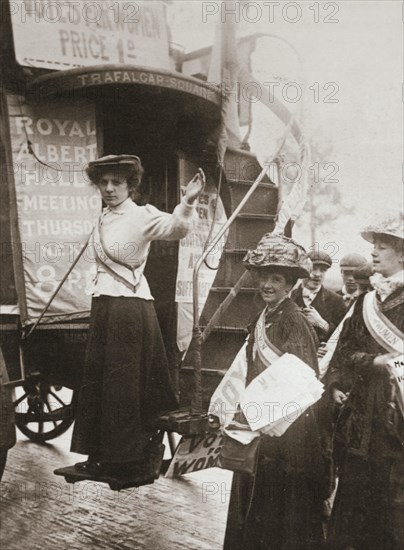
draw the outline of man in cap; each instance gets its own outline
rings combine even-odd
[[[309,277],[303,279],[302,284],[292,292],[291,298],[300,307],[316,333],[318,340],[318,344],[325,343],[346,314],[346,309],[343,298],[332,291],[325,288],[323,284],[327,272],[332,265],[332,259],[326,252],[318,250],[310,251],[308,255],[313,264]],[[323,399],[318,403],[319,417],[319,430],[321,438],[322,451],[325,467],[325,482],[327,486],[327,493],[323,496],[330,497],[335,483],[332,460],[332,450],[331,443],[333,430],[332,409],[329,405],[329,401]],[[323,519],[327,521],[331,513],[326,499],[323,506]]]
[[[358,286],[357,295],[353,303],[363,294],[365,294],[373,289],[370,278],[373,272],[372,264],[370,262],[354,270],[353,277]],[[337,347],[340,336],[346,329],[342,328],[347,320],[351,315],[353,311],[353,307],[347,313],[340,325],[337,329],[338,333],[337,337],[335,339],[331,336],[328,344],[327,345],[328,349],[333,353]],[[341,388],[335,391],[334,399],[337,404],[341,405],[346,401],[351,384],[351,377],[348,372],[347,379],[343,385],[345,388],[343,392]],[[329,375],[323,377],[323,382],[329,385],[329,377],[335,376],[335,370],[338,369],[338,360],[336,365],[334,360],[333,363],[333,368],[334,374],[330,373]],[[328,371],[328,365],[326,368]]]
[[[308,255],[312,262],[313,267],[308,278],[303,279],[302,284],[292,292],[291,297],[302,310],[313,327],[320,343],[327,340],[329,336],[344,317],[346,310],[343,298],[339,296],[334,292],[325,288],[323,283],[326,273],[332,264],[332,260],[330,256],[323,251],[310,251]]]
[[[369,291],[373,289],[370,280],[371,275],[372,277],[373,271],[372,264],[369,262],[359,267],[354,270],[353,276],[358,288],[357,290],[358,296]]]
[[[368,261],[363,256],[357,253],[348,253],[341,259],[340,264],[341,275],[343,280],[343,286],[341,290],[337,292],[344,300],[347,310],[349,308],[358,296],[358,286],[354,277],[354,271],[359,268],[365,265]]]

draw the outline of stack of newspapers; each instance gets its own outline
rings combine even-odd
[[[319,400],[324,390],[323,384],[317,378],[314,370],[293,354],[285,353],[258,376],[245,388],[240,403],[240,407],[251,431],[248,435],[241,426],[236,426],[234,422],[225,430],[228,435],[244,443],[248,443],[252,439],[261,434],[279,437],[312,405]]]

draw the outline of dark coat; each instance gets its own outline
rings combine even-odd
[[[326,497],[330,497],[335,487],[335,474],[332,455],[332,442],[334,427],[335,406],[325,394],[320,401],[316,404],[319,418],[319,426],[321,437],[324,458],[326,462],[327,483],[328,489]],[[318,327],[313,327],[319,343],[327,340],[346,314],[346,307],[343,298],[335,293],[322,286],[311,304],[328,323],[329,327],[328,332]],[[303,289],[301,285],[293,291],[291,297],[300,308],[306,307],[303,298]]]
[[[329,329],[327,332],[315,326],[314,329],[320,342],[327,341],[328,337],[330,336],[346,314],[346,307],[343,298],[332,291],[322,286],[311,304],[329,325]],[[302,286],[299,287],[291,292],[291,299],[301,308],[307,307],[306,306],[303,299],[302,290]]]
[[[224,546],[224,550],[307,550],[320,548],[322,540],[321,516],[323,472],[320,439],[315,412],[311,407],[299,419],[295,421],[281,437],[263,436],[261,440],[261,452],[255,480],[249,475],[234,473]],[[288,297],[266,319],[268,339],[282,352],[293,353],[317,371],[317,360],[313,332],[304,315]],[[247,374],[247,385],[259,374],[261,366],[255,363],[252,357],[253,339],[253,325],[247,350],[248,369]]]
[[[344,299],[344,295],[341,289],[336,292],[337,295],[341,296],[344,300],[345,306],[347,310],[352,306],[355,301],[357,297],[357,294],[348,297]]]
[[[330,366],[329,385],[351,392],[338,418],[336,432],[336,450],[338,450],[339,474],[340,479],[330,526],[331,547],[340,549],[351,546],[358,550],[398,550],[404,547],[404,530],[402,524],[404,513],[404,473],[403,446],[404,423],[399,411],[390,406],[392,388],[387,371],[373,366],[374,358],[387,352],[373,339],[366,326],[363,316],[364,294],[357,299],[352,316],[346,322]],[[400,331],[404,333],[404,289],[398,289],[378,305],[382,312]]]

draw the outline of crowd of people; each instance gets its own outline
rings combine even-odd
[[[257,286],[266,305],[264,310],[265,330],[260,346],[256,346],[258,320],[251,328],[245,352],[246,387],[266,368],[272,367],[262,359],[262,351],[279,355],[290,353],[301,359],[321,376],[324,387],[323,397],[310,407],[279,438],[262,434],[255,475],[234,471],[224,548],[228,550],[312,550],[322,548],[337,550],[398,550],[404,547],[404,419],[403,394],[404,310],[404,226],[401,214],[397,219],[390,218],[365,229],[361,235],[373,245],[371,263],[359,254],[351,253],[341,259],[341,272],[344,285],[338,293],[325,288],[324,278],[332,263],[331,257],[323,251],[313,251],[308,254],[295,242],[280,235],[265,234],[255,250],[249,251],[244,261],[247,268],[254,272]]]
[[[403,360],[404,302],[404,243],[403,216],[378,223],[363,230],[362,237],[373,244],[371,263],[355,252],[342,257],[340,264],[343,286],[338,293],[326,288],[325,275],[332,265],[332,258],[320,249],[308,253],[293,240],[277,234],[266,234],[244,260],[245,267],[251,271],[266,307],[250,328],[245,350],[246,387],[285,353],[295,356],[321,378],[325,389],[321,399],[304,411],[280,437],[262,435],[254,474],[234,472],[224,546],[228,550],[317,550],[326,546],[334,550],[398,550],[404,548],[404,431],[402,394],[387,365]],[[90,241],[96,253],[97,272],[91,288],[92,306],[88,346],[82,384],[77,397],[77,412],[71,450],[89,457],[76,465],[77,471],[95,475],[128,472],[149,459],[156,428],[154,421],[162,412],[178,408],[177,399],[171,383],[164,346],[147,281],[143,272],[152,239],[181,239],[191,230],[195,204],[204,186],[204,174],[200,170],[187,186],[185,197],[171,215],[150,206],[138,206],[134,200],[143,171],[140,158],[129,155],[109,155],[89,164],[88,178],[100,190],[105,207]],[[2,469],[8,449],[16,441],[12,426],[7,426],[8,434],[1,451]],[[136,242],[139,248],[129,264],[120,253],[128,242]],[[117,242],[121,245],[113,258],[108,252]]]

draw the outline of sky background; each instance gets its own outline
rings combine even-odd
[[[260,40],[253,58],[254,72],[261,81],[295,81],[302,85],[302,100],[296,103],[287,103],[292,111],[298,109],[297,115],[303,123],[306,136],[322,147],[331,148],[326,160],[337,164],[338,170],[336,177],[346,205],[354,207],[354,214],[340,217],[336,223],[328,224],[318,232],[317,238],[320,249],[330,242],[336,243],[335,261],[349,251],[361,252],[369,258],[371,247],[359,235],[361,227],[386,211],[403,210],[402,160],[403,156],[403,113],[402,109],[403,51],[402,3],[398,1],[348,1],[328,2],[297,1],[302,18],[294,23],[287,21],[296,17],[297,11],[293,6],[288,7],[284,18],[282,11],[289,2],[280,2],[281,6],[275,6],[271,23],[269,9],[263,2],[252,2],[251,10],[240,14],[237,30],[239,36],[261,32],[275,34],[290,44],[284,44],[280,39],[268,38]],[[169,21],[174,41],[183,45],[187,52],[212,44],[215,26],[221,13],[220,2],[208,2],[177,0],[169,7]],[[260,111],[255,118],[251,143],[253,152],[261,159],[269,156],[282,129]],[[294,230],[294,237],[307,247],[311,243],[304,217]],[[325,94],[337,89],[336,103],[324,103]],[[309,89],[317,81],[319,85],[320,101],[314,102],[314,91]],[[309,8],[317,3],[319,22],[314,22],[315,12]],[[202,18],[206,9],[220,13]],[[337,22],[327,24],[324,20],[327,16]],[[332,83],[326,91],[321,88],[328,83]],[[292,49],[299,51],[300,62]],[[334,274],[338,272],[336,264],[333,269]]]

